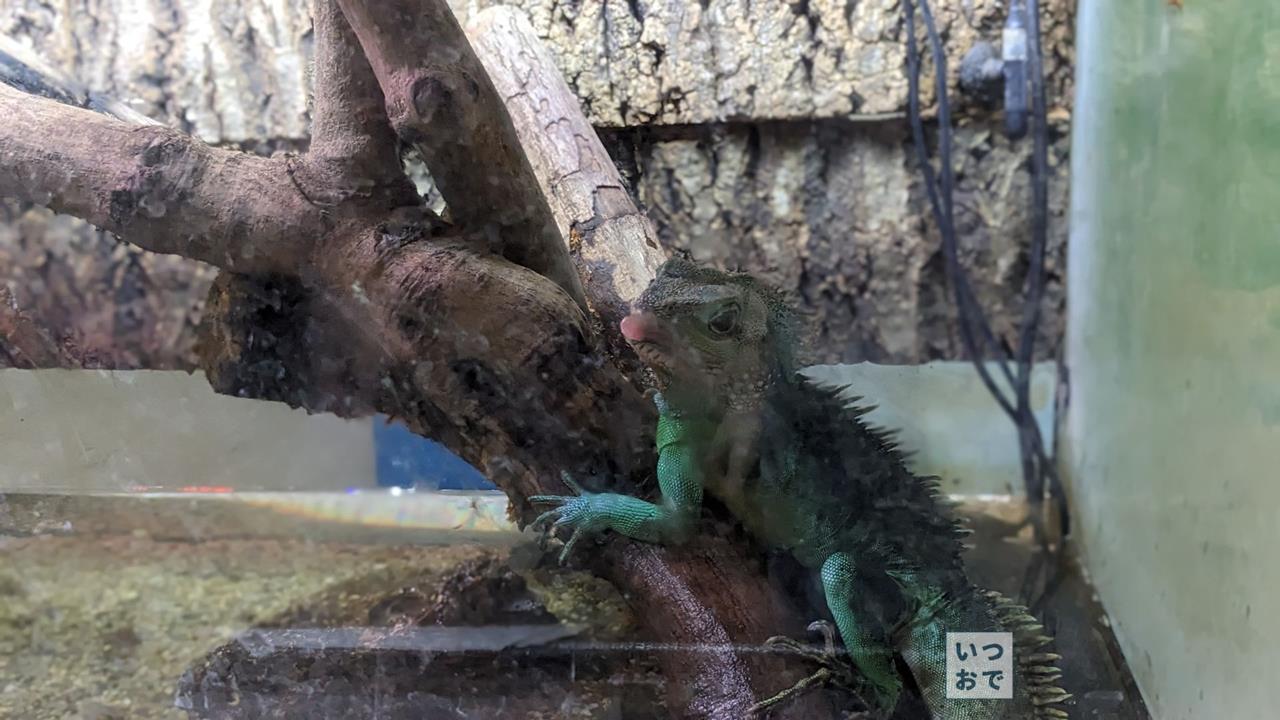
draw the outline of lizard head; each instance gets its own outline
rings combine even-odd
[[[723,272],[698,266],[687,260],[677,259],[666,262],[621,325],[622,334],[655,376],[659,387],[673,407],[704,409],[752,408],[763,396],[770,383],[793,373],[793,313],[781,294],[747,274]]]

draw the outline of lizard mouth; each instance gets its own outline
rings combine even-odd
[[[636,312],[621,320],[620,329],[625,339],[645,365],[651,369],[658,378],[661,385],[669,381],[673,371],[670,354],[673,339],[670,331],[654,314],[645,312]]]
[[[672,372],[666,361],[665,355],[657,344],[649,341],[630,341],[629,343],[640,359],[657,377],[661,385],[665,385],[670,379]]]

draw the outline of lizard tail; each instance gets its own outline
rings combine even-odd
[[[1016,660],[1031,702],[1034,708],[1034,719],[1039,720],[1062,720],[1069,717],[1062,704],[1073,696],[1055,684],[1063,673],[1054,663],[1061,658],[1058,654],[1044,651],[1044,646],[1050,643],[1051,639],[1043,633],[1043,627],[1029,612],[1026,608],[996,591],[985,591],[984,593],[997,620],[1002,627],[1013,634]]]

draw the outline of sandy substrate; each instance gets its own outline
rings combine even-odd
[[[94,499],[90,514],[45,501],[24,504],[9,498],[8,507],[11,533],[75,533],[0,538],[0,720],[190,720],[173,704],[180,677],[190,668],[203,668],[205,676],[235,677],[258,685],[244,689],[281,707],[304,700],[302,719],[314,720],[309,692],[313,654],[284,655],[254,682],[256,660],[239,656],[228,642],[249,628],[333,628],[387,626],[400,616],[418,618],[442,626],[518,626],[529,619],[529,601],[561,622],[588,627],[585,638],[627,641],[635,633],[624,602],[612,587],[582,573],[543,570],[528,557],[530,545],[466,540],[442,527],[370,528],[225,505],[120,507],[118,521],[112,519],[113,504]],[[469,717],[643,720],[663,716],[664,685],[651,656],[586,664],[584,658],[540,656],[530,663],[455,660],[425,675],[409,666],[400,681],[410,689],[470,704]],[[1091,588],[1073,559],[1037,604],[1062,656],[1063,686],[1074,695],[1072,716],[1145,720],[1149,717]],[[976,532],[968,566],[978,584],[1015,596],[1036,553],[1024,539],[1023,511],[1016,504],[969,502],[962,510]],[[358,652],[329,664],[337,679],[362,666]],[[232,695],[218,717],[261,717],[235,713],[240,695]],[[520,565],[522,582],[509,581],[500,569]],[[453,544],[419,545],[442,538],[458,538]],[[241,664],[227,668],[216,661],[229,658]],[[135,534],[113,532],[132,525]]]
[[[247,628],[301,611],[341,614],[341,606],[316,610],[317,597],[327,605],[360,604],[363,596],[405,586],[437,586],[446,570],[487,551],[479,546],[397,547],[267,540],[217,540],[201,542],[160,542],[143,535],[110,537],[50,536],[0,539],[0,718],[18,720],[185,720],[186,714],[172,707],[177,680],[185,669],[216,647]]]

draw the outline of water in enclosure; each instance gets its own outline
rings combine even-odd
[[[1280,576],[1268,558],[1280,493],[1269,480],[1280,461],[1280,331],[1279,158],[1280,8],[1246,0],[996,0],[839,3],[361,0],[74,2],[50,5],[0,1],[0,720],[618,719],[1121,720],[1271,717]]]

